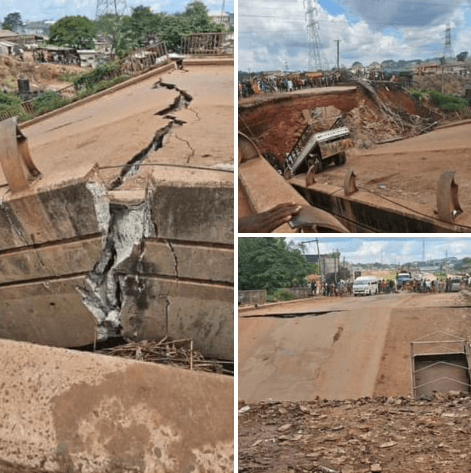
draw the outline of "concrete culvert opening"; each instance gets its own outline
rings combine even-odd
[[[450,391],[471,392],[469,365],[469,346],[468,341],[447,333],[436,333],[411,343],[412,390],[413,397],[419,398],[439,392],[445,393]]]

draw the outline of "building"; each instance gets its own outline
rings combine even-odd
[[[33,56],[35,61],[39,62],[43,62],[65,64],[80,64],[80,58],[75,48],[66,47],[51,45],[47,45],[45,46],[36,48],[33,52]]]
[[[335,254],[323,255],[318,256],[317,254],[305,255],[305,257],[309,263],[316,264],[318,265],[320,273],[324,279],[330,282],[341,279],[347,280],[350,279],[353,274],[353,270],[352,265],[341,261],[340,253],[333,253]]]
[[[111,57],[111,54],[104,51],[90,50],[77,50],[80,60],[81,67],[89,67],[94,68],[100,63],[109,61]]]
[[[0,41],[6,41],[17,44],[20,46],[24,46],[30,44],[34,44],[43,41],[44,37],[39,35],[33,34],[19,34],[19,33],[7,30],[0,30]]]
[[[208,14],[209,17],[213,23],[223,25],[226,31],[233,27],[234,23],[234,15],[226,12],[222,13],[221,12],[213,11]],[[232,24],[231,21],[231,14],[232,16]]]
[[[0,55],[12,55],[19,51],[19,46],[15,43],[10,42],[5,40],[0,40]]]

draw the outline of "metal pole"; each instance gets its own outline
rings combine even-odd
[[[339,70],[339,44],[341,40],[334,40],[337,44],[337,70]]]

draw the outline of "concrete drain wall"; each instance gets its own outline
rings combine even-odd
[[[415,386],[414,390],[415,396],[419,398],[423,395],[429,395],[435,392],[461,391],[470,392],[470,385],[468,361],[465,354],[439,354],[441,355],[421,356],[414,357],[414,380]]]
[[[419,398],[425,395],[430,395],[436,392],[460,391],[471,392],[468,342],[452,334],[440,333],[432,334],[432,339],[424,338],[411,342],[411,360],[412,392],[414,396]]]

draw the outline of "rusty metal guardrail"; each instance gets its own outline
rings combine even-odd
[[[181,53],[184,55],[202,55],[206,56],[211,55],[225,55],[229,56],[234,55],[234,32],[210,32],[208,33],[193,33],[182,38],[181,43]]]
[[[157,44],[150,46],[131,49],[128,56],[123,60],[121,67],[121,73],[124,73],[132,75],[138,73],[144,72],[148,70],[156,64],[164,64],[170,60],[167,49],[166,43],[162,42],[157,43]]]

